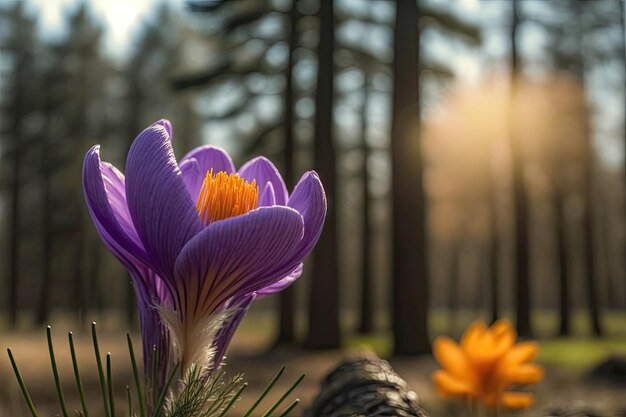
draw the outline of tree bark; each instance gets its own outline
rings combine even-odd
[[[364,74],[363,100],[361,112],[361,140],[362,162],[361,169],[362,201],[361,228],[362,232],[361,241],[361,268],[360,319],[357,331],[361,334],[366,334],[371,333],[374,329],[373,285],[371,247],[372,231],[370,217],[370,204],[368,162],[370,154],[370,149],[368,143],[368,117],[367,112],[369,101],[369,77],[367,73]]]
[[[11,172],[9,238],[9,255],[8,259],[9,267],[9,292],[8,290],[9,322],[11,328],[17,327],[17,317],[19,305],[18,300],[19,272],[20,222],[21,218],[19,204],[21,192],[20,176],[21,170],[21,136],[19,133],[21,130],[21,115],[18,116],[21,110],[21,98],[16,98],[16,119],[13,121],[16,127],[12,144],[13,162]]]
[[[394,355],[416,355],[430,352],[427,317],[428,307],[428,246],[426,212],[426,198],[423,181],[423,163],[419,127],[420,109],[418,75],[419,49],[418,10],[416,0],[396,0],[395,29],[394,27],[393,100],[391,138],[392,180],[392,280],[392,312],[394,347]]]
[[[513,190],[515,237],[515,270],[514,268],[516,325],[518,335],[523,338],[528,338],[532,336],[530,313],[530,262],[528,212],[528,201],[524,177],[524,161],[522,139],[519,135],[515,104],[520,73],[517,46],[517,37],[520,20],[518,14],[519,0],[511,1],[512,9],[512,22],[510,35],[511,51],[511,84],[509,118],[509,135],[512,160],[512,174]]]
[[[592,134],[588,106],[585,106],[584,119],[584,135],[585,145],[583,160],[583,182],[582,186],[583,204],[582,224],[583,232],[585,267],[585,276],[588,310],[592,331],[595,336],[601,336],[603,332],[600,320],[600,309],[597,297],[596,268],[596,246],[593,217],[593,203],[594,199],[593,192],[594,186],[593,175],[595,157],[592,144]],[[581,1],[576,1],[579,28],[578,33],[578,61],[575,70],[580,80],[582,90],[586,93],[586,78],[585,61],[582,52],[584,48],[584,5]]]
[[[294,110],[295,100],[294,95],[293,76],[294,56],[298,41],[297,23],[298,19],[297,0],[292,0],[291,7],[289,13],[289,49],[287,66],[285,72],[286,83],[283,102],[284,108],[284,166],[285,180],[288,190],[292,191],[295,181],[294,158],[295,141],[294,128]],[[295,331],[295,291],[293,285],[283,290],[279,295],[278,305],[279,319],[278,334],[275,345],[289,344],[293,344],[296,338]]]
[[[557,249],[557,258],[559,281],[559,336],[569,336],[571,332],[571,309],[569,267],[569,260],[566,235],[567,225],[565,213],[564,195],[560,184],[554,184],[551,197],[552,201],[552,206],[555,228],[555,237]]]
[[[309,304],[309,327],[305,346],[314,349],[327,349],[340,347],[338,260],[338,238],[336,214],[336,187],[337,183],[335,153],[332,131],[333,126],[334,64],[333,56],[334,50],[334,0],[321,1],[319,12],[320,38],[318,49],[318,67],[316,97],[316,107],[314,131],[314,166],[325,188],[327,203],[327,214],[324,228],[313,256],[313,268]]]
[[[448,276],[448,293],[447,304],[449,316],[448,331],[452,333],[456,330],[457,318],[459,310],[459,283],[461,282],[460,275],[460,261],[464,239],[460,237],[450,244],[448,260],[449,265]]]
[[[23,144],[26,138],[23,127],[24,120],[28,112],[27,100],[29,96],[27,89],[32,81],[28,79],[31,67],[32,41],[31,37],[33,28],[32,24],[25,15],[24,6],[18,1],[10,16],[16,22],[13,42],[15,43],[15,66],[13,70],[13,89],[14,93],[9,106],[12,119],[8,134],[11,138],[9,150],[12,158],[12,162],[10,170],[11,180],[10,184],[8,257],[9,287],[7,294],[8,315],[10,328],[15,328],[17,324],[19,304],[20,251],[21,236],[20,231],[21,215],[20,211],[22,159],[24,151]]]
[[[499,295],[499,291],[500,287],[499,278],[500,255],[501,251],[497,212],[497,202],[495,190],[495,177],[491,174],[488,193],[489,227],[490,239],[488,251],[489,274],[491,318],[492,324],[499,319],[500,302]]]
[[[382,360],[372,354],[364,354],[345,361],[332,371],[321,384],[320,392],[310,408],[304,412],[304,417],[350,417],[354,416],[373,417],[393,416],[404,417],[427,417],[426,412],[420,407],[415,392],[411,391],[407,384],[393,369],[388,362]]]
[[[620,20],[621,32],[622,36],[623,68],[625,76],[624,84],[626,85],[626,23],[625,8],[624,1],[618,1]],[[624,162],[623,166],[625,193],[626,194],[626,90],[624,93],[624,111],[623,130]],[[626,259],[626,240],[625,238],[623,243],[624,255],[624,259]],[[626,215],[626,195],[624,201],[624,210]]]
[[[52,215],[53,209],[52,205],[51,182],[52,168],[50,165],[51,154],[50,143],[49,144],[51,128],[50,127],[53,108],[50,102],[46,107],[46,128],[43,135],[39,139],[41,146],[41,189],[42,203],[41,207],[42,225],[42,230],[43,234],[42,239],[42,282],[40,288],[39,302],[37,308],[36,322],[39,324],[45,324],[49,317],[49,300],[52,277],[52,264],[53,234]],[[47,100],[51,100],[48,96]]]

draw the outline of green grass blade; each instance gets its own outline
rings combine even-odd
[[[128,408],[128,415],[129,417],[133,417],[134,416],[134,412],[131,395],[130,388],[127,384],[126,389],[127,398]]]
[[[110,409],[111,417],[115,417],[115,406],[113,389],[113,385],[111,365],[111,356],[110,352],[107,352],[106,359],[107,380],[108,394]]]
[[[88,417],[88,413],[82,380],[80,374],[78,366],[73,338],[73,333],[69,331],[68,336],[71,356],[74,373],[76,385],[79,395],[81,403],[82,409],[82,416]]]
[[[220,414],[218,417],[224,417],[227,412],[231,409],[237,399],[242,395],[243,391],[247,388],[248,384],[244,383],[230,401]]]
[[[281,413],[279,417],[285,417],[299,404],[300,400],[298,399],[296,399]]]
[[[154,417],[160,416],[164,402],[170,386],[176,373],[177,373],[180,366],[180,362],[178,362],[170,371],[165,384],[160,394],[157,402],[155,405],[154,413]]]
[[[137,365],[131,336],[127,332],[127,340],[129,352],[135,384],[138,398],[139,408],[140,417],[145,417],[146,415],[145,397],[142,390],[141,385],[140,378]]]
[[[109,409],[109,404],[107,396],[107,391],[104,373],[101,359],[98,341],[96,327],[96,323],[92,321],[92,336],[99,377],[100,382],[105,414],[106,417],[111,417]]]
[[[280,378],[284,372],[285,370],[285,369],[284,365],[268,385],[263,392],[255,402],[244,416],[245,417],[249,417],[270,391]]]
[[[69,417],[60,380],[54,352],[53,344],[51,334],[51,326],[48,325],[46,329],[48,346],[51,365],[52,370],[58,397],[62,411],[64,417]]]
[[[21,374],[17,365],[14,359],[12,352],[10,348],[8,348],[7,351],[13,370],[25,400],[31,413],[32,417],[38,417],[38,414],[29,393],[23,380]]]
[[[157,347],[155,344],[152,349],[151,356],[151,363],[152,367],[151,374],[151,389],[153,412],[156,412],[156,407],[158,392],[157,369]]]
[[[303,373],[295,382],[283,395],[262,417],[270,417],[271,415],[282,403],[293,391],[297,386],[301,383],[305,376]]]

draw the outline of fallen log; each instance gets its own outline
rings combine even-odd
[[[427,413],[419,406],[417,394],[410,390],[407,383],[395,372],[388,362],[383,360],[372,354],[361,354],[342,363],[329,374],[321,384],[318,396],[313,403],[305,412],[305,417],[352,417],[356,416],[371,417],[389,417],[393,416],[402,417],[428,417]]]

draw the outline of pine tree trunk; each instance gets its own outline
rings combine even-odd
[[[10,206],[9,237],[9,254],[8,258],[9,268],[9,292],[8,290],[9,321],[11,328],[15,328],[17,324],[18,305],[19,263],[20,227],[20,212],[19,203],[21,192],[20,176],[21,168],[21,135],[15,134],[12,147],[13,155],[13,159],[11,179]],[[21,120],[17,119],[15,123],[17,131],[21,130]],[[15,106],[18,109],[22,106]]]
[[[624,1],[618,1],[621,30],[622,38],[623,66],[623,70],[626,78],[626,25],[625,8]],[[626,192],[626,92],[624,95],[624,112],[623,129],[624,163],[623,170],[624,174],[624,178],[625,194]],[[624,247],[624,259],[626,259],[626,240],[625,238],[623,243]],[[624,203],[624,210],[626,215],[626,200]],[[625,79],[623,84],[626,84],[626,79]]]
[[[449,330],[452,334],[455,331],[456,327],[457,318],[459,310],[459,283],[461,282],[460,277],[460,259],[462,250],[463,240],[460,236],[456,241],[452,242],[449,251],[448,289],[447,291],[448,295],[447,304],[449,316]]]
[[[313,268],[309,304],[309,327],[305,346],[314,349],[338,348],[340,343],[338,262],[338,235],[336,215],[336,187],[337,183],[335,154],[332,131],[333,122],[334,64],[333,58],[334,48],[334,0],[321,1],[319,12],[320,30],[320,39],[318,49],[318,69],[316,95],[316,107],[314,133],[314,166],[325,188],[327,200],[327,214],[324,228],[313,256]]]
[[[284,99],[284,176],[288,190],[292,191],[295,181],[294,158],[295,141],[294,128],[294,109],[295,101],[294,94],[293,77],[294,55],[298,42],[297,24],[298,20],[297,1],[292,0],[289,16],[290,31],[289,34],[289,50],[288,59],[285,76],[286,80]],[[291,344],[295,342],[295,291],[293,285],[283,290],[279,295],[279,304],[278,308],[279,316],[279,326],[277,339],[274,345]]]
[[[7,299],[9,322],[11,328],[16,328],[19,305],[18,298],[20,267],[19,261],[20,235],[20,227],[21,217],[20,213],[22,154],[23,130],[23,120],[26,115],[25,90],[28,82],[25,78],[27,66],[27,56],[26,34],[21,30],[23,26],[18,24],[16,38],[17,44],[15,75],[15,83],[13,87],[15,94],[11,103],[11,110],[13,117],[10,133],[12,137],[10,149],[12,156],[9,211],[10,215],[9,219],[8,260],[9,278],[8,301]],[[15,12],[21,19],[23,14],[22,4],[17,3]]]
[[[593,334],[599,336],[603,334],[600,320],[600,309],[597,297],[596,256],[596,249],[593,216],[593,191],[594,187],[593,180],[594,163],[595,157],[592,144],[592,134],[590,123],[590,113],[587,106],[584,116],[584,130],[585,150],[583,158],[583,182],[582,186],[583,204],[582,224],[583,230],[583,247],[585,262],[585,277],[588,312]],[[584,12],[582,2],[576,2],[579,28],[578,35],[578,47],[579,55],[575,70],[580,80],[582,91],[586,92],[586,74],[584,57],[582,53],[584,46],[584,26],[582,21]]]
[[[519,23],[518,8],[518,0],[511,1],[512,9],[512,24],[510,36],[511,48],[511,84],[509,116],[509,135],[512,158],[512,171],[515,233],[515,267],[514,271],[515,283],[515,296],[516,326],[519,337],[528,338],[532,336],[530,313],[530,299],[531,295],[530,286],[530,249],[528,215],[528,205],[526,189],[524,178],[524,167],[522,143],[523,138],[519,136],[515,105],[518,80],[520,75],[517,48],[517,35]]]
[[[585,265],[585,272],[586,288],[589,316],[592,328],[592,331],[595,336],[601,336],[603,332],[600,321],[600,309],[598,301],[596,277],[596,270],[595,237],[593,219],[593,162],[594,158],[589,128],[587,131],[587,143],[585,155],[584,168],[583,191],[583,233]]]
[[[428,353],[430,349],[427,318],[428,304],[428,248],[426,210],[426,199],[423,181],[423,165],[419,127],[420,110],[418,76],[419,47],[418,12],[416,0],[396,0],[396,10],[394,34],[393,99],[391,142],[392,174],[392,277],[393,281],[392,314],[394,345],[394,355],[412,355]]]
[[[370,155],[367,137],[368,131],[368,117],[367,112],[369,101],[369,78],[366,72],[364,81],[362,110],[361,113],[361,136],[362,164],[361,168],[362,188],[362,201],[361,228],[362,232],[361,241],[361,277],[360,310],[358,332],[362,334],[366,334],[371,333],[374,329],[373,285],[371,247],[372,234],[370,216],[369,180],[368,165],[368,160]]]
[[[571,332],[571,308],[569,266],[568,246],[566,233],[567,227],[565,212],[564,196],[560,184],[554,183],[552,197],[552,208],[556,234],[555,238],[557,247],[557,257],[559,280],[559,336],[568,336]]]
[[[52,275],[52,251],[53,243],[52,214],[53,210],[52,206],[51,185],[50,149],[48,133],[46,133],[40,138],[41,148],[41,171],[42,175],[41,182],[42,204],[41,208],[43,237],[42,238],[43,243],[42,254],[42,279],[37,309],[36,322],[39,324],[44,324],[48,321],[49,315],[49,296],[51,287]],[[45,132],[49,132],[48,128]]]
[[[492,323],[498,320],[500,307],[499,292],[500,287],[499,283],[500,247],[500,240],[498,227],[497,208],[497,203],[495,189],[495,179],[492,174],[490,179],[488,201],[490,237],[488,252],[490,297],[491,319]]]

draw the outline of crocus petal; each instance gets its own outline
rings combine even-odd
[[[538,345],[534,342],[521,342],[512,347],[500,361],[499,366],[505,367],[509,367],[521,364],[533,360],[536,356],[539,350]]]
[[[200,171],[198,162],[194,158],[190,158],[180,163],[179,167],[186,187],[193,202],[194,200],[196,203],[202,186],[203,181],[205,177]]]
[[[265,157],[257,157],[247,162],[239,171],[239,175],[247,181],[251,182],[255,180],[260,189],[264,190],[267,183],[271,183],[275,194],[275,204],[280,205],[286,205],[288,198],[288,192],[284,182],[280,174],[274,164]]]
[[[161,119],[156,122],[153,124],[162,126],[166,131],[168,135],[168,137],[172,138],[173,136],[173,129],[170,121],[166,119]]]
[[[83,171],[83,187],[88,208],[98,231],[108,246],[112,245],[130,254],[134,257],[145,262],[147,257],[133,224],[129,217],[124,188],[124,177],[112,165],[100,162],[99,148],[97,144],[88,151],[84,160]],[[103,238],[105,233],[107,238]]]
[[[288,287],[300,277],[303,271],[303,264],[301,264],[286,277],[278,281],[274,284],[257,291],[258,298],[260,298],[280,292]]]
[[[317,174],[313,170],[304,174],[296,186],[289,200],[287,205],[295,209],[303,216],[305,224],[305,234],[294,256],[299,259],[298,265],[306,255],[311,251],[321,235],[327,209],[325,192]]]
[[[501,395],[500,400],[501,404],[505,407],[511,409],[523,409],[528,408],[532,406],[534,402],[534,398],[532,394],[528,393],[518,392],[506,392]]]
[[[433,373],[432,377],[438,392],[442,397],[448,397],[459,396],[469,394],[472,392],[472,388],[470,384],[462,380],[451,375],[447,371],[438,370]]]
[[[258,205],[259,207],[264,206],[271,206],[276,205],[276,201],[275,192],[273,186],[271,182],[267,182],[264,188],[262,188],[259,196]]]
[[[474,321],[470,326],[465,332],[461,340],[460,344],[463,350],[467,353],[475,352],[481,343],[487,332],[487,329],[483,322],[478,321]]]
[[[528,384],[537,384],[544,378],[544,372],[541,366],[534,364],[523,364],[504,370],[502,377],[506,379],[508,383],[513,384],[527,385]]]
[[[156,123],[146,129],[135,139],[128,153],[126,167],[126,192],[129,211],[138,234],[150,259],[151,266],[162,277],[171,283],[176,258],[187,241],[203,228],[195,206],[187,190],[175,158],[168,132],[163,124]]]
[[[466,380],[470,380],[474,378],[470,362],[469,362],[467,357],[457,343],[447,337],[438,337],[435,341],[433,347],[433,352],[436,359],[445,370],[453,376]]]
[[[506,320],[499,320],[490,327],[490,331],[493,336],[494,344],[494,356],[499,357],[503,355],[514,345],[516,336],[515,330],[514,330],[512,325]]]
[[[280,269],[275,266],[284,264],[284,259],[289,257],[302,239],[304,226],[302,216],[295,210],[282,206],[258,208],[243,215],[211,223],[185,246],[176,261],[175,274],[177,285],[178,307],[183,320],[188,316],[209,316],[233,296],[250,294],[273,284],[287,275],[296,268]],[[186,310],[182,310],[180,306],[186,306]]]
[[[153,273],[146,264],[147,257],[130,217],[126,201],[124,177],[114,166],[100,160],[99,147],[95,145],[85,156],[83,171],[83,186],[88,208],[97,230],[105,244],[116,258],[123,264],[130,274],[136,294],[142,338],[145,375],[150,375],[152,371],[152,364],[149,353],[153,346],[157,346],[161,363],[168,363],[169,350],[167,330],[154,306],[169,303],[167,292],[163,290],[160,278]],[[159,374],[159,385],[163,384],[167,367],[160,367],[164,371]]]
[[[197,161],[199,170],[202,178],[212,169],[214,174],[223,171],[227,172],[229,174],[235,172],[234,165],[230,156],[223,149],[209,145],[204,145],[194,149],[184,156],[181,160],[181,166],[186,160],[194,158]]]

